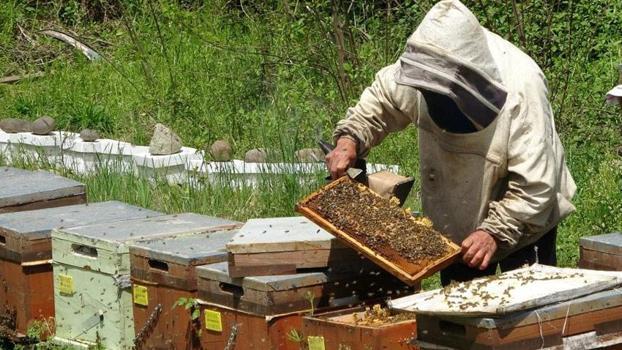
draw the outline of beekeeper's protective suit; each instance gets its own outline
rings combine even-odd
[[[575,209],[570,201],[576,189],[574,182],[565,164],[564,152],[555,128],[544,75],[535,62],[512,44],[482,27],[472,13],[459,1],[447,0],[436,3],[409,39],[404,53],[396,63],[381,70],[372,85],[364,91],[357,105],[349,109],[346,118],[338,123],[334,135],[336,139],[347,137],[357,142],[359,156],[366,156],[370,148],[380,143],[388,133],[402,130],[412,122],[418,126],[422,202],[425,215],[429,216],[437,228],[459,245],[473,230],[484,230],[494,237],[499,246],[495,254],[496,260],[537,241]],[[448,97],[459,107],[453,112],[442,99]],[[429,113],[432,104],[437,113]]]

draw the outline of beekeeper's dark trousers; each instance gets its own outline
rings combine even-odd
[[[441,271],[441,282],[444,287],[452,282],[450,281],[462,282],[471,280],[476,278],[495,274],[499,265],[501,272],[503,272],[519,268],[526,264],[530,265],[536,263],[553,266],[557,265],[556,248],[557,226],[542,236],[539,240],[512,253],[498,262],[490,264],[488,268],[484,270],[480,270],[476,268],[471,268],[460,262],[455,263]]]

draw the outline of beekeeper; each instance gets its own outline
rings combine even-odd
[[[444,286],[453,280],[462,281],[495,273],[498,263],[503,271],[514,269],[526,263],[556,264],[556,227],[561,220],[576,209],[571,203],[576,187],[565,163],[564,152],[555,128],[544,74],[532,59],[508,41],[482,27],[471,11],[458,0],[444,0],[434,5],[408,40],[406,49],[397,62],[380,70],[371,86],[365,89],[356,105],[348,110],[345,118],[338,123],[334,132],[337,147],[325,158],[333,179],[342,176],[357,157],[364,157],[390,133],[402,130],[412,123],[418,127],[422,203],[424,214],[432,220],[436,228],[462,247],[462,260],[440,272]]]

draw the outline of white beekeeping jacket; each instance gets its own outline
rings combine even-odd
[[[346,118],[338,123],[334,134],[335,138],[345,135],[358,140],[359,156],[366,156],[370,148],[381,142],[388,133],[403,129],[413,122],[419,131],[419,151],[423,209],[438,229],[458,244],[478,227],[487,231],[500,241],[497,259],[535,241],[575,209],[571,203],[576,187],[565,163],[564,152],[555,128],[544,75],[535,62],[512,44],[482,27],[472,13],[458,0],[446,0],[438,3],[431,9],[408,40],[405,52],[396,63],[380,70],[373,84],[364,91],[357,105],[348,110]],[[453,134],[438,127],[428,113],[420,88],[451,97],[477,130],[471,133]]]

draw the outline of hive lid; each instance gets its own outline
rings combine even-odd
[[[103,223],[63,229],[52,232],[52,237],[61,238],[81,243],[98,245],[101,249],[107,246],[112,249],[117,246],[126,242],[142,240],[157,237],[179,235],[198,232],[214,231],[223,229],[236,227],[239,223],[230,220],[190,213],[167,215],[143,219],[129,220],[121,222]]]
[[[617,232],[615,233],[605,234],[601,235],[586,237],[582,237],[580,240],[580,245],[584,248],[612,254],[622,254],[622,233]]]
[[[373,264],[362,261],[359,265],[349,264],[331,267],[325,270],[316,272],[305,272],[287,275],[262,276],[258,276],[238,278],[229,277],[228,262],[199,266],[196,268],[197,274],[200,278],[231,284],[242,287],[262,291],[279,291],[328,283],[338,283],[345,279],[354,282],[358,280],[367,280],[370,278],[387,278],[380,268]]]
[[[232,253],[261,253],[281,251],[295,251],[319,249],[329,249],[339,247],[345,247],[334,236],[325,231],[305,217],[282,217],[280,218],[273,218],[253,219],[249,220],[245,223],[231,242],[227,244],[227,249]]]
[[[172,237],[142,241],[133,243],[130,247],[130,253],[133,255],[186,265],[197,265],[208,264],[216,262],[225,261],[227,256],[227,252],[225,248],[226,243],[236,234],[237,230],[223,230],[214,232],[204,232]]]
[[[43,171],[27,171],[4,167],[0,169],[0,207],[12,206],[21,204],[72,196],[81,194],[85,192],[84,185],[76,181]]]
[[[231,278],[228,274],[228,262],[212,264],[197,267],[197,275],[201,278],[236,285],[245,288],[263,291],[276,291],[287,290],[321,284],[328,282],[331,280],[327,274],[323,272],[311,272],[288,275],[268,276],[261,276],[238,278]]]
[[[39,239],[49,237],[52,229],[57,228],[62,228],[114,221],[158,216],[163,214],[158,212],[116,201],[108,201],[96,203],[75,205],[27,211],[0,214],[0,232],[10,233],[15,236],[20,236],[27,240]]]

